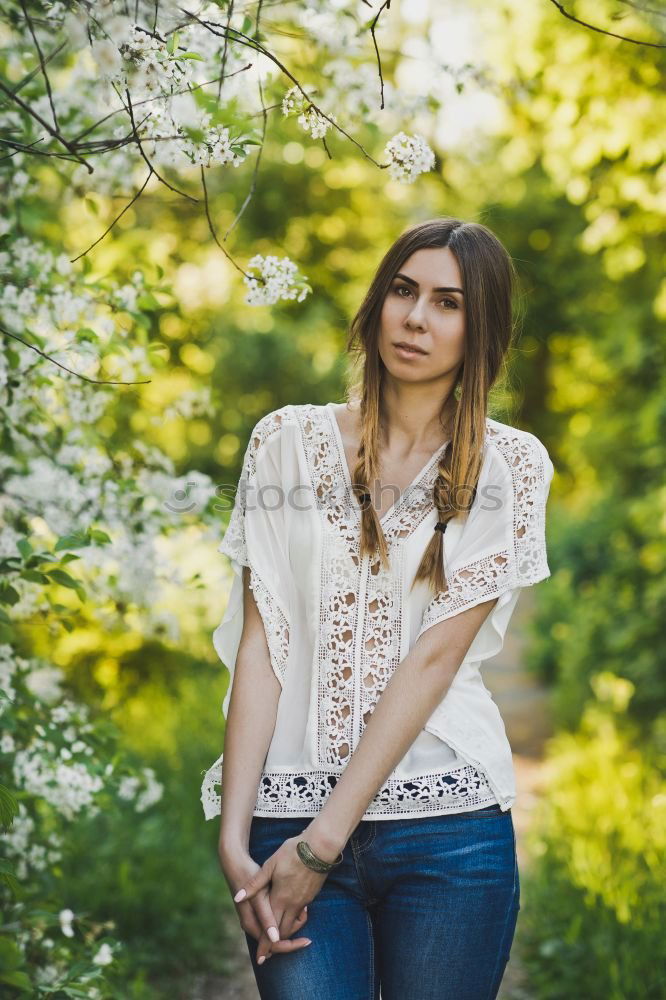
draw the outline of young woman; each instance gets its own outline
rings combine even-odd
[[[533,434],[487,417],[488,393],[501,372],[512,337],[513,265],[500,241],[482,224],[441,217],[411,227],[387,251],[350,329],[348,348],[358,362],[345,405],[286,405],[259,419],[249,440],[230,524],[219,549],[230,557],[235,574],[226,615],[214,635],[215,648],[232,674],[224,704],[226,761],[221,756],[205,775],[201,796],[207,819],[221,812],[219,858],[235,902],[262,1000],[377,1000],[417,1000],[487,1000],[496,996],[511,948],[519,906],[519,881],[511,806],[516,797],[511,751],[498,710],[481,677],[481,662],[499,652],[521,588],[549,577],[545,541],[545,510],[553,467],[544,445]]]

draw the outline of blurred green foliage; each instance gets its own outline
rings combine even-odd
[[[604,671],[593,678],[594,699],[588,702],[576,733],[562,732],[551,740],[547,762],[548,787],[526,841],[534,862],[521,893],[521,955],[526,966],[533,995],[546,1000],[576,996],[614,1000],[657,1000],[664,995],[666,944],[663,929],[666,912],[666,781],[664,777],[665,755],[644,746],[639,727],[626,718],[626,708],[635,690],[631,682]]]
[[[535,827],[534,864],[525,883],[520,922],[534,997],[625,1000],[663,996],[657,957],[663,957],[663,768],[665,684],[658,639],[666,616],[664,451],[666,415],[663,356],[666,288],[662,242],[666,170],[655,124],[665,120],[662,53],[583,30],[560,17],[551,4],[483,3],[486,53],[501,80],[502,126],[481,157],[461,150],[442,154],[441,173],[423,177],[408,191],[337,140],[332,160],[291,121],[275,131],[264,149],[260,181],[240,225],[243,245],[269,253],[278,245],[300,262],[316,292],[302,303],[248,308],[240,280],[214,244],[200,209],[166,193],[140,200],[94,253],[95,268],[129,278],[139,268],[157,284],[150,337],[165,345],[165,363],[149,386],[124,389],[105,428],[112,448],[122,449],[131,433],[162,448],[183,468],[198,468],[219,483],[235,486],[248,433],[259,417],[282,404],[342,399],[346,327],[386,247],[410,221],[445,213],[482,221],[496,231],[514,256],[524,289],[522,331],[511,358],[511,383],[497,416],[538,433],[557,467],[549,504],[548,541],[552,579],[539,588],[528,665],[553,687],[557,724],[564,730],[550,745],[551,776]],[[82,695],[105,706],[166,786],[160,807],[127,830],[101,816],[75,833],[79,862],[68,871],[72,909],[112,916],[133,951],[121,971],[135,1000],[171,995],[169,982],[202,970],[224,974],[225,918],[236,919],[216,861],[216,823],[205,825],[198,800],[201,772],[218,752],[223,737],[220,706],[227,680],[209,636],[224,607],[226,578],[220,566],[220,588],[210,592],[210,620],[188,624],[197,637],[187,649],[142,642],[140,633],[79,635],[78,647],[64,638],[52,651]],[[56,213],[54,192],[42,202],[25,206],[23,227],[79,253],[115,214],[104,198],[72,198]],[[222,170],[207,183],[217,232],[225,233],[245,195],[249,175]],[[215,416],[151,422],[171,400],[203,383],[214,386]],[[633,694],[621,716],[594,693],[600,669],[615,692],[626,678]],[[186,593],[173,603],[188,618]]]

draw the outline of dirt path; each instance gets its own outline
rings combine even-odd
[[[483,667],[484,681],[497,703],[503,717],[513,752],[517,787],[517,798],[512,810],[516,835],[518,860],[521,873],[525,871],[529,862],[524,845],[524,837],[530,823],[531,812],[539,796],[539,784],[542,779],[541,758],[544,741],[551,733],[547,691],[533,680],[521,667],[525,640],[523,627],[532,612],[532,593],[528,588],[520,596],[502,652]],[[222,980],[212,977],[202,977],[195,989],[185,1000],[258,1000],[258,993],[247,954],[244,936],[237,922],[230,930],[233,950],[231,958],[232,967],[228,979]],[[520,915],[518,931],[497,1000],[533,1000],[520,965],[519,944]]]

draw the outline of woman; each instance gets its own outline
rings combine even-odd
[[[250,436],[231,520],[220,549],[230,557],[235,573],[228,609],[213,641],[232,676],[224,703],[226,762],[221,756],[205,775],[202,796],[207,819],[221,811],[215,784],[224,786],[219,845],[220,865],[234,896],[261,998],[357,1000],[399,1000],[484,1000],[495,997],[508,959],[519,907],[519,882],[511,806],[516,796],[511,752],[496,705],[482,681],[479,665],[499,651],[521,588],[549,577],[545,543],[545,507],[554,466],[536,436],[487,417],[487,401],[510,347],[515,270],[497,237],[481,224],[445,217],[414,225],[384,255],[350,331],[348,347],[359,363],[346,405],[287,405],[262,417]]]

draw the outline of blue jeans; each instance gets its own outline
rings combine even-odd
[[[261,1000],[381,1000],[446,1000],[492,1000],[496,997],[512,945],[520,903],[519,877],[512,814],[494,805],[478,810],[424,818],[360,821],[343,849],[343,861],[331,870],[317,896],[308,906],[308,920],[292,937],[308,936],[313,944],[291,953],[276,953],[259,967],[256,962],[257,940],[245,932],[248,949]],[[261,866],[288,838],[301,834],[310,821],[301,817],[252,817],[248,853]]]

